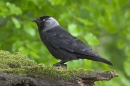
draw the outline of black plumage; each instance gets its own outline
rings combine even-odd
[[[69,32],[59,25],[59,23],[52,17],[48,16],[45,16],[32,20],[37,23],[40,36],[40,37],[42,41],[46,46],[50,52],[56,59],[60,59],[61,61],[55,64],[55,66],[64,65],[65,62],[78,59],[87,59],[95,61],[103,62],[107,64],[111,65],[113,64],[109,61],[105,59],[98,55],[94,52],[92,50],[89,46],[85,44],[81,41],[75,37],[70,34]]]

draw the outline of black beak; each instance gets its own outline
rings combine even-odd
[[[34,22],[40,22],[40,18],[36,18],[31,20]]]
[[[30,21],[34,22],[37,22],[37,19],[33,19]]]

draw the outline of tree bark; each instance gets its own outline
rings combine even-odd
[[[71,78],[67,80],[59,78],[60,79],[53,78],[49,77],[51,78],[47,78],[43,76],[39,77],[41,78],[37,77],[25,76],[10,74],[6,73],[0,73],[0,86],[95,86],[94,82],[96,81],[109,80],[113,78],[113,77],[117,77],[118,76],[115,71],[111,70],[112,71],[94,71],[87,74],[83,74],[82,76],[82,74],[76,77],[69,77]]]

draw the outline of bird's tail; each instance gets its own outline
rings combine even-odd
[[[111,62],[106,59],[99,56],[94,57],[96,56],[92,56],[89,58],[88,59],[101,62],[105,63],[109,65],[113,65]]]
[[[104,58],[103,58],[95,53],[91,54],[93,55],[88,55],[83,58],[91,60],[96,61],[97,61],[105,63],[109,65],[113,65],[111,62]]]
[[[113,65],[111,62],[104,58],[100,57],[99,56],[99,60],[96,60],[104,63],[105,63],[109,65]]]

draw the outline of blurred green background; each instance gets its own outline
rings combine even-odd
[[[35,23],[31,22],[31,19],[39,17],[44,15],[48,15],[52,16],[58,20],[61,26],[65,27],[70,33],[78,38],[90,46],[93,50],[94,51],[103,57],[109,60],[113,63],[114,66],[110,66],[103,63],[91,61],[89,60],[82,60],[67,62],[69,68],[81,68],[92,69],[99,70],[97,69],[106,70],[112,70],[112,69],[116,70],[120,77],[116,78],[115,78],[110,81],[101,81],[96,83],[97,86],[130,86],[130,0],[0,0],[0,49],[3,50],[7,50],[11,52],[19,52],[27,56],[31,59],[36,61],[38,63],[42,63],[47,66],[51,66],[55,63],[58,62],[48,51],[41,41],[38,33],[37,26]]]

